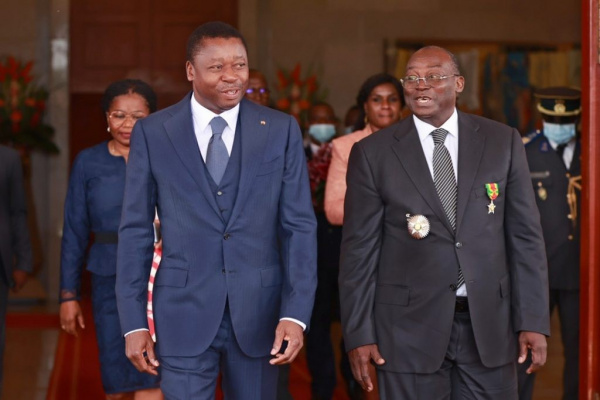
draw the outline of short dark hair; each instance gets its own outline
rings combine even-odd
[[[365,128],[365,119],[366,113],[364,109],[364,105],[367,101],[372,91],[378,86],[382,84],[389,83],[395,87],[399,95],[401,108],[404,107],[404,101],[402,85],[398,79],[391,75],[386,73],[381,73],[370,76],[362,85],[356,99],[356,104],[360,111],[360,114],[353,129],[355,130],[361,130]]]
[[[235,38],[240,39],[247,52],[247,45],[245,40],[241,33],[237,29],[230,25],[220,21],[212,21],[201,25],[194,30],[188,39],[186,53],[187,61],[193,62],[193,59],[195,55],[201,47],[204,39],[213,38],[226,38],[224,39]]]
[[[432,45],[428,45],[430,46],[425,46],[419,49],[418,51],[424,50],[437,49],[441,50],[448,54],[451,60],[451,66],[453,69],[453,73],[460,75],[460,70],[458,60],[454,53],[440,46]]]
[[[136,93],[144,98],[151,113],[157,111],[157,97],[154,91],[150,86],[150,85],[143,81],[138,79],[124,79],[112,83],[106,88],[101,101],[101,105],[104,113],[108,112],[113,101],[117,96]]]

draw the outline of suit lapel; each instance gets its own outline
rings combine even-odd
[[[455,234],[444,211],[433,181],[428,164],[423,153],[418,133],[414,124],[413,119],[410,117],[404,120],[398,127],[394,135],[396,142],[392,144],[392,148],[400,162],[415,186],[425,201],[450,232],[450,233]]]
[[[232,214],[227,225],[228,229],[234,223],[244,205],[252,187],[257,171],[259,165],[262,161],[265,148],[268,142],[267,141],[271,121],[264,116],[259,107],[244,99],[240,105],[240,111],[238,119],[238,129],[241,129],[239,137],[241,142],[241,166],[239,183],[237,197],[233,207]]]
[[[208,203],[218,216],[222,219],[222,217],[211,189],[206,174],[198,144],[194,131],[193,119],[191,111],[190,96],[188,95],[176,106],[172,118],[166,121],[164,125],[166,132],[180,159],[194,180],[198,185]]]
[[[483,150],[485,142],[485,136],[479,130],[479,125],[465,114],[459,111],[459,139],[458,162],[458,187],[457,210],[457,231],[460,229],[462,220],[472,191],[473,182],[478,171],[483,154]]]

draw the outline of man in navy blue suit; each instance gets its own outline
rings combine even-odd
[[[245,41],[237,29],[220,22],[210,22],[198,27],[188,39],[186,73],[194,91],[179,103],[139,121],[132,135],[119,240],[117,275],[117,300],[127,355],[139,370],[154,374],[160,364],[162,377],[161,387],[167,399],[213,399],[218,375],[222,372],[222,385],[226,399],[275,399],[278,365],[292,362],[303,345],[303,333],[310,320],[316,285],[316,224],[312,206],[300,129],[292,117],[243,99],[248,79],[248,62]],[[157,339],[156,348],[147,330],[146,311],[146,291],[153,250],[153,222],[155,206],[161,223],[163,250],[162,261],[154,282],[153,303]]]

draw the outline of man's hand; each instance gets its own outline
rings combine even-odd
[[[377,365],[383,365],[385,361],[378,351],[378,346],[375,344],[369,344],[353,349],[348,352],[351,367],[354,378],[356,379],[363,389],[369,392],[373,390],[374,386],[369,373],[369,364],[372,359]]]
[[[535,332],[525,331],[521,331],[519,335],[519,354],[518,363],[521,364],[527,359],[528,350],[531,350],[532,358],[532,362],[530,366],[526,371],[527,375],[537,371],[545,364],[547,355],[547,346],[546,337],[542,334]]]
[[[289,364],[295,359],[303,345],[303,340],[304,340],[302,327],[293,321],[285,320],[281,320],[278,325],[275,332],[275,338],[271,354],[274,357],[270,360],[270,364],[275,365]],[[279,353],[285,339],[287,342],[287,347],[283,353]]]
[[[85,329],[84,319],[80,305],[78,301],[73,300],[71,301],[63,302],[60,306],[60,318],[61,328],[67,333],[76,336],[78,335],[77,328],[77,324],[81,329]]]
[[[144,330],[130,333],[125,338],[126,346],[125,351],[128,358],[139,371],[148,373],[152,375],[158,375],[157,368],[159,364],[154,352],[154,343],[149,332]]]
[[[28,279],[28,275],[27,272],[21,270],[15,269],[12,273],[12,277],[14,282],[14,286],[11,290],[15,293],[19,292],[23,287]]]

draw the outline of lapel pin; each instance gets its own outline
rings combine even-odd
[[[494,214],[494,213],[496,206],[493,201],[498,197],[499,193],[499,189],[497,183],[486,183],[485,185],[488,197],[490,200],[490,202],[487,207],[488,207],[488,214]]]
[[[429,234],[430,230],[430,225],[429,221],[426,216],[420,215],[415,215],[411,216],[410,214],[406,214],[408,225],[408,231],[410,235],[414,238],[418,240],[425,238]]]
[[[261,120],[260,123],[262,125],[266,125],[266,122],[263,120]]]

